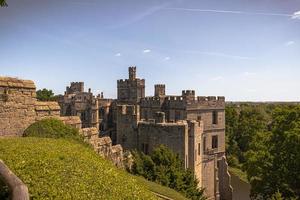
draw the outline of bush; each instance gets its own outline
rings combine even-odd
[[[61,120],[53,118],[47,118],[49,119],[44,119],[34,123],[27,128],[24,132],[24,136],[27,137],[33,137],[54,138],[61,138],[72,139],[83,142],[83,137],[79,135],[79,130],[68,125],[65,125]]]
[[[45,138],[24,137],[22,138],[6,138],[0,139],[0,157],[5,163],[28,187],[31,199],[57,199],[61,200],[68,199],[88,199],[86,200],[101,199],[109,200],[116,199],[155,199],[155,197],[147,190],[134,178],[129,174],[122,170],[115,168],[112,163],[102,158],[91,149],[77,142],[72,140]]]

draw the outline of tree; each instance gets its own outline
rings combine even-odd
[[[153,181],[174,189],[182,193],[187,197],[193,200],[204,200],[204,190],[197,187],[198,183],[192,171],[184,169],[182,160],[180,159],[178,154],[173,153],[170,149],[163,145],[158,146],[150,155],[146,155],[140,152],[135,151],[133,152],[134,162],[131,173],[142,176],[151,181]]]
[[[45,88],[41,90],[39,90],[36,92],[37,98],[38,100],[43,101],[52,101],[56,100],[56,96],[55,98],[53,91],[52,93],[52,90],[49,90]]]
[[[251,185],[251,196],[255,198],[261,197],[265,199],[275,198],[276,194],[280,193],[284,199],[300,198],[300,120],[300,107],[282,107],[275,110],[272,116],[273,118],[271,126],[271,131],[258,134],[253,140],[250,145],[250,151],[246,153],[246,162],[244,166],[247,172]]]
[[[5,0],[0,0],[0,7],[7,7],[8,6]]]

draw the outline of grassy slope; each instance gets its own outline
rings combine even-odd
[[[117,169],[109,162],[101,158],[89,148],[77,142],[63,139],[37,138],[8,138],[0,139],[0,157],[10,168],[18,176],[27,184],[32,198],[37,199],[130,199],[155,199],[155,197],[142,186],[134,178],[122,171]]]
[[[155,193],[157,193],[165,196],[175,200],[189,200],[183,196],[183,195],[172,189],[161,185],[154,182],[149,181],[142,177],[140,177],[136,176],[135,178],[140,182],[146,186],[149,190]]]

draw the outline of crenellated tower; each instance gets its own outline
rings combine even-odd
[[[129,67],[129,79],[125,79],[125,80],[122,79],[117,81],[118,92],[117,97],[118,95],[118,102],[121,103],[135,104],[139,103],[140,99],[145,97],[145,79],[140,79],[136,77],[136,67]]]

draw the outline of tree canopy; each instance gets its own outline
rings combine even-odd
[[[7,7],[8,6],[5,0],[0,0],[0,7]]]
[[[226,107],[226,130],[227,156],[230,166],[236,167],[242,169],[247,173],[248,179],[251,185],[251,196],[256,199],[276,199],[280,196],[284,199],[300,198],[300,110],[300,106],[296,105],[278,105],[272,104],[250,105],[231,105]]]
[[[52,90],[49,90],[45,88],[41,90],[39,90],[36,92],[37,98],[38,100],[43,101],[54,101],[56,100],[56,96],[54,96],[54,94]]]
[[[150,155],[146,155],[140,152],[135,151],[133,152],[134,158],[134,162],[133,167],[131,172],[136,175],[142,176],[151,181],[156,182],[174,189],[180,192],[190,199],[195,200],[201,200],[205,199],[203,195],[203,190],[197,188],[198,183],[193,174],[192,171],[184,169],[182,160],[179,158],[178,154],[173,153],[172,151],[165,146],[161,145],[154,150]]]

